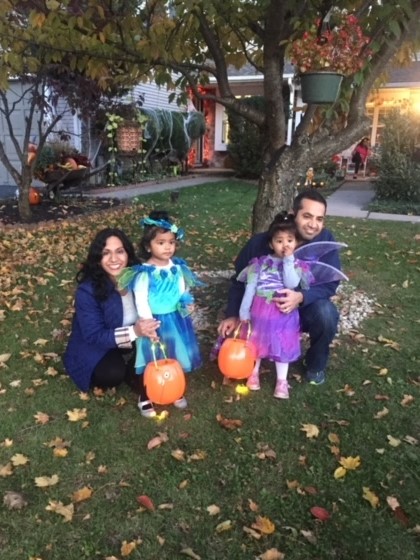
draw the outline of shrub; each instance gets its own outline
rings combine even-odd
[[[417,161],[417,156],[419,137],[419,126],[418,119],[411,112],[400,109],[394,109],[384,120],[385,126],[378,155],[379,173],[378,179],[374,185],[377,199],[420,202],[420,166]]]

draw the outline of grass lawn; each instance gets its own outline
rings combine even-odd
[[[274,370],[267,362],[260,392],[238,396],[234,386],[224,386],[216,364],[207,360],[203,368],[189,377],[187,395],[191,407],[186,412],[167,407],[170,416],[159,421],[142,419],[136,407],[136,396],[125,386],[115,391],[81,394],[65,374],[60,359],[70,327],[75,274],[95,231],[106,226],[122,226],[135,242],[140,237],[139,219],[153,207],[167,208],[188,234],[179,253],[197,272],[230,270],[235,254],[248,237],[255,187],[246,183],[228,181],[182,189],[178,203],[170,203],[168,192],[142,197],[137,204],[70,222],[63,221],[34,229],[0,229],[0,489],[3,503],[0,512],[0,556],[6,560],[117,560],[129,559],[286,560],[413,560],[419,558],[420,515],[419,316],[420,227],[415,224],[328,218],[328,226],[350,247],[342,254],[343,270],[350,276],[350,284],[376,301],[374,313],[350,333],[335,339],[326,384],[317,388],[301,382],[299,364],[291,366],[291,399],[283,402],[273,398]],[[227,281],[209,278],[207,286],[196,292],[199,310],[205,318],[199,332],[205,358],[216,335],[217,316],[226,297]],[[310,512],[315,505],[328,511],[329,519],[322,521]],[[138,497],[145,495],[154,502],[154,512],[139,505]]]

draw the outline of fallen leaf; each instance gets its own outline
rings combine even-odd
[[[394,436],[388,435],[387,434],[387,438],[389,445],[391,445],[393,447],[397,447],[401,444],[401,440],[393,437]]]
[[[231,520],[227,520],[220,523],[216,526],[215,531],[217,533],[219,533],[230,530],[233,528],[232,522]]]
[[[412,404],[414,400],[414,398],[413,396],[408,394],[404,394],[404,396],[400,403],[402,406],[406,407]]]
[[[68,449],[58,447],[53,449],[53,453],[54,457],[61,458],[63,458],[67,456],[68,454]]]
[[[125,541],[123,541],[120,550],[121,556],[125,557],[130,555],[137,547],[137,542],[133,541],[129,542]]]
[[[216,505],[213,504],[213,505],[208,506],[206,509],[208,513],[212,516],[217,515],[220,513],[220,507]]]
[[[4,478],[12,475],[13,473],[13,465],[10,463],[8,463],[4,465],[0,465],[0,477],[2,477]]]
[[[310,543],[312,544],[316,544],[317,543],[317,539],[313,533],[312,531],[306,530],[300,530],[300,532],[305,539]]]
[[[257,516],[256,520],[251,526],[252,528],[257,530],[264,534],[268,535],[274,533],[275,529],[275,525],[274,524],[269,518],[260,516]]]
[[[171,452],[171,456],[178,461],[185,461],[186,457],[185,458],[185,453],[184,451],[180,449],[176,449]]]
[[[338,435],[335,433],[329,433],[328,436],[328,440],[333,444],[337,444],[337,446],[340,442],[340,439]]]
[[[22,509],[28,505],[27,501],[24,499],[23,495],[17,492],[10,491],[6,491],[3,498],[3,502],[6,507],[10,510],[18,510]]]
[[[243,527],[244,532],[248,534],[250,536],[258,540],[261,539],[262,535],[262,533],[258,532],[255,530],[251,528],[244,526]]]
[[[86,408],[80,409],[76,408],[74,409],[65,413],[67,414],[69,422],[75,422],[86,419],[87,415],[87,410]]]
[[[334,478],[336,479],[340,479],[346,476],[347,472],[347,471],[344,467],[340,466],[334,472]]]
[[[189,456],[188,457],[188,461],[195,461],[202,460],[206,459],[207,455],[206,451],[198,450],[197,451]]]
[[[34,416],[35,419],[37,424],[41,424],[42,425],[47,424],[50,420],[50,418],[48,414],[41,412],[37,412]]]
[[[150,511],[155,511],[155,507],[153,501],[146,495],[138,495],[136,499],[139,504],[147,510]]]
[[[186,479],[184,480],[179,484],[178,488],[181,489],[185,489],[189,484],[189,480]]]
[[[302,426],[301,431],[305,432],[307,438],[317,438],[319,434],[319,427],[314,424],[302,424]]]
[[[224,417],[220,414],[219,413],[216,417],[216,418],[219,424],[224,428],[230,430],[234,430],[241,427],[242,425],[242,420],[236,419],[229,419]]]
[[[11,355],[11,353],[3,353],[5,354],[0,354],[0,367],[6,367],[5,365],[8,360],[10,359]]]
[[[258,560],[283,560],[285,557],[285,555],[276,549],[275,548],[271,548],[259,556],[258,555]]]
[[[74,506],[72,503],[66,506],[60,501],[50,501],[48,507],[47,505],[45,509],[52,512],[56,513],[64,517],[64,522],[71,522],[73,517],[74,511]]]
[[[379,504],[379,499],[377,495],[372,491],[371,491],[369,487],[363,487],[363,498],[369,502],[372,507],[373,508],[377,508]]]
[[[254,512],[255,512],[259,511],[259,506],[253,500],[249,499],[248,498],[249,509]]]
[[[398,498],[396,498],[392,496],[387,496],[386,500],[388,505],[391,509],[391,510],[395,511],[400,505],[397,499]]]
[[[329,519],[330,517],[330,513],[325,509],[321,507],[317,506],[313,506],[310,510],[311,514],[317,519],[321,521],[325,521]]]
[[[351,457],[341,457],[339,462],[342,467],[343,467],[347,470],[354,470],[358,468],[360,466],[361,462],[360,456],[353,457],[349,456]]]
[[[161,503],[163,504],[159,504],[157,509],[160,510],[169,510],[167,511],[173,510],[174,506],[174,504],[170,503]]]
[[[71,500],[73,503],[77,503],[91,498],[93,492],[91,488],[85,486],[72,494]]]
[[[389,414],[389,409],[388,409],[385,407],[383,407],[383,409],[379,411],[374,415],[374,419],[380,419]]]
[[[403,441],[411,445],[418,445],[419,441],[415,438],[409,435],[405,435],[407,436],[404,436]]]
[[[194,560],[201,560],[201,557],[195,553],[194,552],[190,547],[186,547],[188,548],[183,548],[180,553],[191,558]]]
[[[43,488],[55,485],[59,482],[59,476],[55,474],[50,477],[46,476],[36,477],[35,480],[35,485],[40,488]]]
[[[149,441],[147,445],[147,449],[150,450],[155,448],[158,447],[169,440],[168,435],[164,432],[160,433]]]
[[[19,454],[16,454],[11,457],[11,461],[14,467],[18,466],[22,466],[28,463],[29,462],[29,458],[22,454],[18,453]]]

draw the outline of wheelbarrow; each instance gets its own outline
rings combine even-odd
[[[61,169],[46,171],[43,180],[46,184],[47,196],[50,200],[60,200],[61,190],[70,188],[77,189],[82,197],[82,190],[85,185],[89,172],[89,168],[81,168],[72,170]]]

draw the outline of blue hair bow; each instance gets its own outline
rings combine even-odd
[[[181,240],[185,237],[185,233],[183,229],[167,221],[162,219],[156,220],[149,218],[144,218],[140,220],[140,225],[145,226],[155,226],[169,231],[175,234],[177,239]]]

